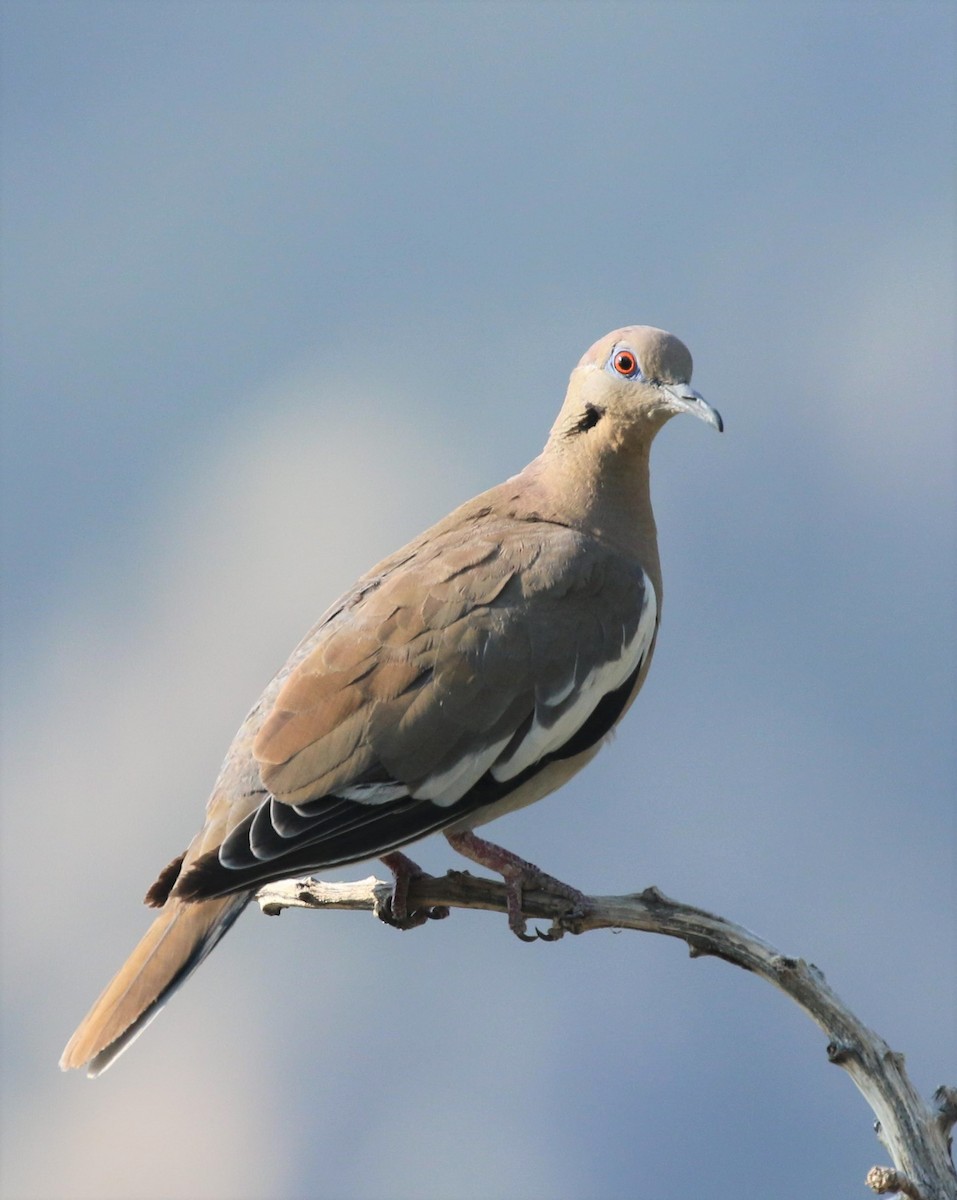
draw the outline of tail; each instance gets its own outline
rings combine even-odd
[[[225,934],[250,899],[251,893],[245,892],[207,900],[189,902],[173,897],[168,900],[133,952],[93,1006],[68,1043],[60,1060],[60,1068],[65,1070],[87,1066],[90,1078],[100,1075],[138,1037],[179,987]]]

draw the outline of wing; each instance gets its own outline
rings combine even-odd
[[[251,745],[261,784],[256,806],[231,828],[217,849],[195,860],[176,887],[181,895],[214,895],[307,871],[380,855],[502,800],[551,761],[577,754],[600,741],[623,712],[651,650],[658,622],[655,590],[641,569],[598,541],[556,524],[512,521],[464,533],[459,529],[436,537],[357,590],[302,644]]]

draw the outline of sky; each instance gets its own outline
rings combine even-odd
[[[723,2],[199,3],[3,0],[0,188],[3,587],[0,1195],[6,1200],[600,1200],[742,1194],[863,1196],[867,1168],[886,1159],[849,1077],[826,1061],[825,1038],[787,998],[744,973],[655,936],[606,932],[526,947],[493,915],[472,912],[402,935],[361,914],[248,913],[137,1045],[96,1083],[56,1070],[63,1042],[147,925],[144,889],[193,834],[232,731],[303,632],[357,575],[464,499],[514,473],[539,451],[579,355],[608,329],[639,322],[673,330],[695,354],[694,384],[725,417],[723,438],[698,421],[672,421],[654,446],[653,487],[665,583],[664,616],[650,679],[612,744],[563,791],[488,828],[488,835],[590,893],[660,889],[725,916],[817,965],[856,1013],[900,1052],[921,1091],[957,1081],[957,612],[956,10],[948,3]],[[457,866],[442,838],[414,848],[428,870]]]

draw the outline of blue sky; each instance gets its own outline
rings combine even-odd
[[[195,831],[220,757],[249,704],[315,616],[361,571],[469,495],[513,473],[539,451],[579,354],[606,330],[634,321],[668,327],[692,347],[696,385],[726,417],[723,439],[696,422],[672,422],[657,443],[652,469],[667,597],[654,671],[613,744],[562,793],[494,825],[489,834],[589,892],[624,892],[651,884],[750,926],[786,951],[813,959],[860,1016],[903,1052],[921,1089],[957,1080],[957,828],[955,253],[955,13],[951,4],[911,3],[7,3],[2,4],[3,536],[3,1197],[26,1198],[507,1200],[738,1197],[743,1170],[755,1195],[863,1194],[864,1172],[882,1157],[866,1107],[799,1012],[759,982],[656,938],[606,934],[525,948],[485,914],[401,936],[362,916],[248,915],[133,1051],[95,1085],[55,1071],[64,1039],[146,925],[141,892]],[[416,849],[427,868],[445,870],[451,854],[438,840]]]

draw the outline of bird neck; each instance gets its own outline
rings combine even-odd
[[[530,465],[536,477],[536,491],[544,495],[561,515],[562,522],[598,538],[640,564],[650,576],[660,599],[661,583],[656,528],[650,494],[650,437],[631,437],[621,442],[606,438],[589,440],[587,432],[573,437],[551,437],[540,458]]]

